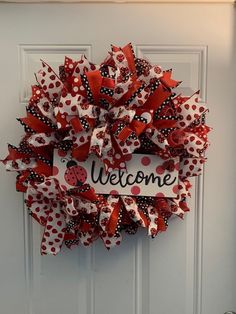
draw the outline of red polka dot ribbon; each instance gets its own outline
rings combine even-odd
[[[69,220],[74,217],[81,219],[81,213],[90,215],[98,212],[98,208],[94,199],[94,195],[93,191],[89,186],[86,193],[82,187],[82,190],[69,191],[63,191],[57,179],[53,178],[45,178],[44,182],[39,184],[35,183],[29,185],[25,199],[26,204],[30,210],[31,214],[39,223],[45,227],[42,240],[41,251],[42,254],[57,254],[60,250],[63,241],[68,238],[66,223]],[[71,239],[76,236],[70,233],[69,238]],[[98,200],[96,196],[95,200]]]
[[[26,116],[18,119],[26,131],[18,147],[8,144],[8,156],[2,161],[8,170],[17,172],[16,189],[26,193],[26,201],[32,216],[45,228],[42,241],[42,254],[58,254],[63,243],[69,248],[79,244],[87,246],[100,237],[108,249],[121,243],[123,231],[133,235],[139,227],[147,229],[148,236],[155,237],[159,232],[167,230],[169,218],[174,214],[182,218],[188,209],[187,200],[190,195],[190,187],[189,178],[201,174],[203,165],[206,160],[204,154],[209,145],[208,134],[212,129],[205,124],[205,118],[208,111],[206,105],[199,100],[199,91],[190,96],[177,95],[172,91],[182,82],[172,79],[172,70],[163,71],[159,66],[151,65],[147,60],[136,57],[132,45],[128,44],[124,48],[113,46],[104,61],[97,65],[92,63],[83,55],[76,61],[66,57],[57,74],[46,62],[42,61],[42,69],[36,74],[37,84],[32,87],[32,95],[26,108]],[[53,155],[56,148],[61,157],[68,155],[79,162],[84,161],[93,153],[102,161],[107,172],[116,169],[126,170],[126,162],[130,160],[133,153],[150,154],[163,158],[163,164],[156,167],[156,173],[161,175],[165,170],[172,171],[176,169],[180,173],[178,182],[173,188],[174,198],[165,198],[163,194],[157,191],[156,197],[140,197],[140,188],[137,184],[131,187],[132,196],[126,195],[119,195],[115,189],[105,195],[97,195],[93,188],[85,183],[69,191],[54,178],[58,170],[53,164]],[[142,161],[143,167],[148,167],[150,160],[147,155]],[[173,162],[175,157],[179,159],[178,163]]]

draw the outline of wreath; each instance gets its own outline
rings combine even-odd
[[[205,123],[206,106],[198,101],[199,91],[190,96],[185,96],[172,92],[181,83],[172,78],[172,70],[163,71],[159,66],[152,65],[146,60],[135,56],[132,45],[128,44],[123,48],[112,46],[105,60],[99,65],[92,64],[83,54],[77,62],[67,57],[57,73],[46,63],[42,60],[42,68],[36,75],[37,84],[32,87],[32,95],[26,108],[26,116],[18,119],[24,128],[25,133],[18,146],[8,145],[8,155],[3,161],[7,170],[16,172],[16,190],[25,193],[25,202],[31,216],[44,227],[40,254],[58,254],[63,244],[69,248],[79,245],[89,246],[98,238],[102,239],[107,249],[120,244],[124,233],[134,234],[139,227],[147,229],[147,234],[152,237],[167,229],[169,220],[172,214],[182,218],[189,209],[187,203],[191,187],[189,177],[200,175],[205,160],[204,153],[209,145],[207,135],[210,129]],[[118,171],[126,171],[126,164],[134,154],[148,154],[164,160],[157,172],[178,170],[178,183],[175,187],[176,198],[169,198],[158,192],[155,197],[134,195],[98,194],[92,185],[86,183],[86,174],[76,166],[76,161],[84,163],[91,154],[97,157],[102,163],[106,172]],[[56,175],[58,170],[53,161],[55,149],[61,157],[70,156],[67,166],[67,180],[77,180],[70,189],[62,186]],[[76,172],[75,177],[69,177],[73,168]],[[179,162],[175,163],[177,157]]]

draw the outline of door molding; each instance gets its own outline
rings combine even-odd
[[[116,3],[120,4],[131,3],[146,3],[144,4],[151,3],[156,3],[163,4],[170,3],[168,4],[178,3],[182,4],[201,3],[214,4],[218,4],[227,3],[232,4],[236,3],[236,0],[146,0],[148,1],[142,0],[0,0],[0,3],[22,3],[20,4],[29,3],[33,4],[42,3],[52,3],[56,4],[65,3]]]

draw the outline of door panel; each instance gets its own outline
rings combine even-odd
[[[40,66],[39,58],[56,67],[63,62],[64,54],[76,59],[79,54],[84,53],[95,62],[100,62],[105,56],[110,44],[123,45],[131,41],[138,56],[142,56],[166,69],[173,68],[174,77],[184,81],[180,88],[185,94],[200,88],[202,101],[208,101],[210,112],[208,123],[215,129],[211,137],[212,145],[208,153],[208,162],[203,176],[193,181],[191,211],[183,221],[175,218],[170,221],[168,231],[160,235],[154,240],[147,239],[143,232],[125,238],[120,247],[107,252],[101,242],[88,249],[80,247],[72,251],[65,250],[58,256],[39,256],[41,228],[31,221],[23,207],[23,196],[14,191],[14,175],[1,171],[1,263],[0,307],[3,313],[36,314],[56,313],[105,314],[131,313],[136,314],[198,314],[223,313],[227,310],[235,310],[236,277],[234,267],[236,261],[234,220],[235,216],[235,179],[234,154],[236,153],[234,135],[235,130],[234,117],[235,59],[234,8],[229,5],[186,4],[168,5],[140,4],[136,5],[122,4],[57,4],[31,5],[1,4],[0,9],[0,38],[1,52],[0,65],[1,69],[0,82],[2,113],[0,117],[1,139],[0,154],[4,156],[7,142],[17,144],[22,130],[15,121],[15,117],[22,116],[30,93],[30,86],[34,81],[34,73]]]

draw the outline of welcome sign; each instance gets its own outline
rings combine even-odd
[[[66,190],[80,186],[87,183],[93,187],[97,194],[110,194],[131,195],[142,196],[165,197],[175,198],[177,196],[178,184],[178,158],[173,159],[175,164],[175,167],[173,171],[164,170],[161,166],[164,160],[157,156],[151,155],[133,154],[131,160],[127,162],[127,171],[121,170],[115,170],[106,174],[102,162],[95,156],[91,156],[84,162],[79,162],[76,160],[70,158],[69,154],[63,157],[59,155],[57,150],[55,150],[54,157],[54,175],[59,181],[62,188]]]

